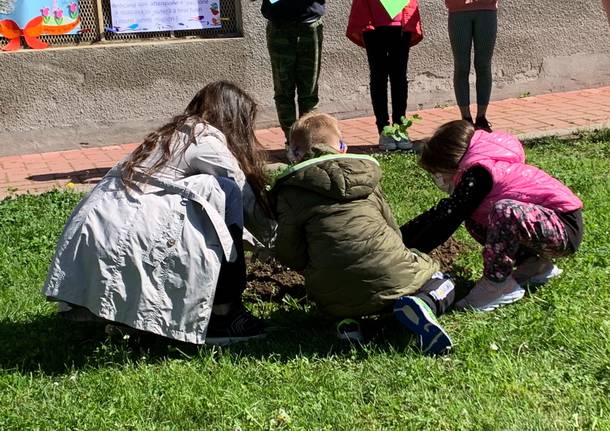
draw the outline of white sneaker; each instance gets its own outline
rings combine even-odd
[[[400,141],[396,142],[396,147],[400,150],[412,150],[413,148],[413,144],[411,140],[407,138],[405,139],[401,139]]]
[[[559,268],[549,259],[535,256],[528,258],[513,271],[512,276],[520,285],[539,285],[547,283],[551,279],[560,275],[563,271]]]
[[[393,151],[397,149],[397,145],[395,140],[391,137],[382,134],[380,135],[379,136],[379,149],[382,151]]]
[[[459,310],[491,311],[503,305],[513,303],[521,299],[524,295],[525,291],[515,280],[512,275],[502,282],[494,282],[484,277],[480,279],[466,297],[456,303],[455,308]]]

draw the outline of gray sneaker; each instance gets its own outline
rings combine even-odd
[[[399,150],[412,150],[413,148],[413,144],[410,139],[406,138],[408,139],[401,139],[400,141],[396,142],[396,145]]]
[[[539,285],[547,283],[551,279],[558,276],[562,273],[561,269],[554,265],[554,263],[549,259],[535,256],[527,259],[518,266],[515,269],[512,274],[513,278],[521,285]]]
[[[382,151],[393,151],[397,149],[397,145],[395,140],[391,137],[381,134],[379,137],[379,149]]]
[[[494,282],[484,277],[480,279],[466,297],[456,303],[454,307],[458,310],[469,310],[487,312],[491,311],[501,306],[513,303],[523,298],[525,291],[515,280],[511,275],[507,279],[501,282]]]

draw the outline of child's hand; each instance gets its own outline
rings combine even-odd
[[[259,261],[262,263],[266,263],[275,258],[275,249],[268,247],[258,247],[253,251],[251,261],[254,262]]]

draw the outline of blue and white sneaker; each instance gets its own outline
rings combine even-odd
[[[412,296],[405,296],[398,299],[394,306],[394,313],[397,319],[412,332],[418,336],[419,340],[419,346],[423,353],[429,355],[436,355],[446,353],[452,348],[453,344],[449,336],[438,322],[434,314],[430,308],[422,299]]]

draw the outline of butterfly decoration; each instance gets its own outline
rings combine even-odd
[[[15,21],[8,19],[0,20],[0,34],[9,40],[8,44],[1,49],[7,51],[15,51],[21,49],[21,37],[23,37],[27,46],[33,49],[43,49],[47,47],[48,43],[42,41],[38,38],[43,34],[58,35],[69,33],[78,27],[81,21],[79,16],[75,21],[62,25],[48,25],[44,24],[44,17],[42,15],[32,18],[22,29]]]

